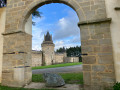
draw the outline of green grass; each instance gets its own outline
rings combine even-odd
[[[0,90],[57,90],[55,89],[31,89],[19,88],[15,88],[11,87],[3,86],[0,85]]]
[[[79,65],[83,63],[81,62],[77,62],[79,63],[70,63],[60,64],[52,65],[44,66],[32,67],[32,70],[39,69],[51,68],[62,67],[68,66]]]
[[[60,74],[65,81],[65,83],[72,84],[83,84],[83,74],[81,73],[64,73]],[[33,74],[32,79],[33,82],[44,82],[42,75],[43,74]]]
[[[83,84],[83,74],[81,73],[64,73],[60,74],[65,81],[65,83],[70,84]],[[17,88],[2,86],[0,84],[0,90],[57,90],[55,89],[29,89],[21,88]],[[42,75],[43,74],[33,74],[32,77],[32,82],[44,82]]]

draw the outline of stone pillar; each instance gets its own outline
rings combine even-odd
[[[81,45],[82,53],[88,54],[86,56],[82,56],[83,66],[83,70],[84,84],[90,86],[91,86],[92,89],[90,90],[99,90],[103,89],[107,87],[111,87],[113,86],[115,82],[114,65],[113,54],[113,50],[111,40],[110,25],[111,19],[107,18],[104,19],[96,20],[93,21],[81,22],[78,24],[80,28],[81,32]]]
[[[1,84],[2,72],[2,66],[3,52],[3,35],[1,34],[5,31],[5,27],[6,13],[6,8],[0,8],[0,82]]]
[[[113,48],[114,56],[114,64],[115,68],[116,82],[120,82],[120,38],[119,40],[120,36],[120,19],[119,21],[120,15],[120,0],[104,0],[106,1],[105,5],[106,3],[106,7],[107,17],[112,18],[112,21],[110,27],[112,39]]]
[[[26,84],[30,83],[31,81],[32,74],[31,69],[31,44],[32,36],[24,32],[20,31],[16,32],[14,32],[6,33],[2,34],[4,35],[4,44],[3,57],[3,61],[2,76],[3,76],[2,79],[2,85],[16,87],[22,87]]]

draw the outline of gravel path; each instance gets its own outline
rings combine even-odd
[[[52,68],[42,69],[32,70],[33,75],[34,74],[36,74],[47,73],[45,72],[49,73],[47,72],[52,73],[69,73],[78,72],[82,72],[82,65],[75,65],[73,66],[62,67]]]

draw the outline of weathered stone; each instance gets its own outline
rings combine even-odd
[[[112,64],[113,62],[113,56],[109,55],[104,55],[106,56],[100,56],[98,60],[98,63],[101,64]]]
[[[83,64],[95,64],[96,62],[96,57],[94,56],[85,56],[82,58]]]
[[[83,65],[83,71],[91,71],[91,66],[89,65]]]
[[[115,82],[115,78],[104,77],[100,80],[103,82],[106,82],[111,83]]]
[[[52,73],[45,73],[44,72],[43,77],[46,82],[46,86],[51,87],[57,87],[65,85],[65,83],[63,79],[60,75]]]
[[[93,65],[92,68],[93,71],[104,71],[105,70],[105,66],[103,65]]]
[[[102,52],[112,52],[112,46],[108,45],[101,45],[100,49],[101,49]]]
[[[89,72],[83,72],[83,76],[85,76],[83,78],[85,82],[83,83],[86,85],[91,85],[91,73]]]
[[[100,47],[98,46],[96,46],[92,49],[94,49],[94,52],[100,52]]]
[[[101,39],[100,41],[99,39],[99,44],[102,45],[111,45],[111,39]]]
[[[101,77],[113,77],[114,75],[113,71],[112,73],[110,72],[111,73],[102,72],[98,72],[98,74],[97,75]]]
[[[83,53],[93,52],[93,50],[92,46],[81,46],[82,52]]]
[[[82,41],[81,39],[81,44],[84,46],[91,45],[95,46],[98,45],[98,40],[86,40]]]
[[[28,61],[30,60],[31,40],[26,34],[25,32],[26,32],[24,28],[26,22],[31,14],[36,8],[41,6],[45,4],[54,3],[62,3],[66,4],[71,7],[75,10],[77,14],[79,19],[81,22],[78,24],[81,30],[81,36],[82,46],[86,47],[83,52],[85,51],[89,56],[83,57],[83,65],[85,64],[89,66],[84,66],[84,69],[88,71],[89,70],[91,71],[89,72],[83,71],[84,74],[85,72],[84,79],[85,84],[91,85],[91,83],[95,84],[98,82],[100,86],[108,85],[110,80],[104,80],[104,83],[100,82],[102,81],[97,81],[96,77],[98,72],[103,72],[107,73],[106,78],[108,74],[109,77],[109,73],[112,72],[114,73],[114,66],[113,57],[110,62],[108,60],[104,61],[102,61],[106,58],[99,60],[99,56],[100,57],[107,55],[104,53],[110,53],[112,57],[113,56],[113,52],[111,47],[106,47],[108,46],[104,47],[100,45],[107,45],[112,46],[111,39],[111,34],[110,29],[111,29],[112,32],[118,30],[116,29],[114,30],[110,28],[110,26],[111,19],[110,18],[106,18],[108,13],[106,11],[106,5],[105,0],[8,0],[7,2],[6,13],[5,28],[4,32],[9,34],[4,35],[4,52],[3,59],[4,60],[0,59],[3,64],[1,68],[3,68],[4,73],[7,69],[10,74],[11,72],[10,78],[10,80],[3,78],[2,83],[3,85],[12,86],[16,86],[14,85],[20,86],[19,81],[17,82],[14,81],[14,76],[11,76],[14,72],[13,73],[13,68],[16,64],[17,62],[17,66],[25,65],[29,65]],[[16,31],[21,31],[26,35],[15,33],[10,34],[12,32],[18,32]],[[21,56],[19,52],[25,52],[25,57],[23,54],[23,59]],[[26,76],[24,77],[30,76],[27,74],[27,70],[29,73],[29,69],[24,71]],[[90,90],[94,90],[100,89],[98,88],[94,88]],[[117,39],[117,41],[113,39],[113,43],[118,41]],[[92,49],[87,48],[89,45]],[[100,75],[99,76],[100,78],[104,78]],[[93,78],[93,74],[94,72],[95,76]],[[114,78],[116,76],[112,75],[114,76],[110,78]],[[112,36],[115,36],[114,32]],[[118,47],[117,43],[113,46],[117,45]],[[11,55],[11,54],[15,54],[16,55]],[[88,68],[91,67],[91,70]],[[113,85],[114,80],[113,82],[111,82]],[[88,90],[89,90],[91,89],[89,87]],[[3,24],[1,24],[0,29],[2,25]],[[8,75],[9,78],[9,74],[5,74]],[[114,23],[114,22],[115,21],[111,22]],[[2,29],[1,28],[0,33]],[[0,16],[2,15],[1,13]],[[26,78],[25,81],[26,83]]]

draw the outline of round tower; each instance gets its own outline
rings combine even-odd
[[[48,31],[46,35],[44,35],[44,40],[42,44],[41,43],[43,54],[43,65],[50,65],[54,63],[54,56],[55,58],[54,48],[55,46],[52,40],[52,35],[48,34],[50,33]]]

